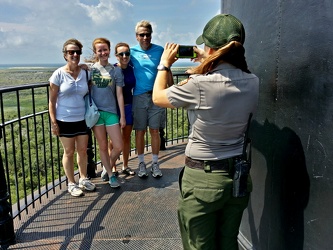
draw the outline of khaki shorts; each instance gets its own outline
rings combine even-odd
[[[133,96],[133,129],[136,130],[146,130],[148,125],[150,129],[159,129],[161,124],[162,115],[164,115],[164,108],[159,107],[155,105],[154,104],[152,100],[152,95],[149,93],[144,93],[144,94]]]
[[[166,116],[166,108],[163,108],[163,110],[161,116],[160,129],[164,129],[165,128]]]

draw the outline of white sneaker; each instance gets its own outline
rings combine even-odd
[[[159,167],[159,163],[153,163],[151,169],[152,176],[156,178],[157,177],[162,177],[162,173]]]
[[[83,189],[84,190],[90,191],[94,191],[96,188],[95,184],[94,184],[87,178],[80,178],[79,183],[79,188]]]
[[[143,177],[147,177],[148,175],[146,168],[146,164],[144,162],[140,162],[139,165],[139,170],[138,175],[141,179]]]
[[[102,169],[101,177],[103,181],[109,181],[109,177],[107,172],[104,166],[103,167],[103,171]]]
[[[68,191],[72,196],[76,197],[83,196],[84,194],[82,190],[74,183],[69,183],[68,186]]]

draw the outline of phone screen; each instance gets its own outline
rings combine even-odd
[[[180,58],[195,58],[197,56],[193,49],[193,46],[181,45],[180,45],[178,50],[177,57]]]

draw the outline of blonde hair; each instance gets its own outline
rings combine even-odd
[[[150,22],[145,20],[143,20],[141,21],[136,24],[135,31],[137,33],[139,28],[141,27],[146,28],[151,32],[149,33],[153,33],[152,26]]]
[[[191,69],[191,73],[194,74],[205,74],[213,69],[219,64],[223,62],[226,62],[231,64],[245,72],[250,73],[248,69],[247,64],[245,58],[245,50],[243,46],[240,42],[234,41],[233,41],[222,47],[217,50],[203,61],[200,65]]]

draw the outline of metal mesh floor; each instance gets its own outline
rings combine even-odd
[[[179,192],[178,185],[178,175],[183,165],[185,144],[169,147],[164,151],[160,151],[160,166],[164,177],[155,180],[151,175],[143,180],[136,176],[130,176],[120,175],[118,179],[122,186],[118,189],[112,189],[107,182],[103,182],[99,176],[91,180],[98,186],[96,192],[86,192],[84,197],[72,197],[67,191],[66,186],[59,190],[47,200],[44,200],[28,214],[22,216],[20,221],[15,219],[14,224],[16,235],[16,244],[12,245],[7,249],[143,249],[173,250],[182,249],[177,217],[177,205]],[[130,159],[130,167],[137,171],[137,157]],[[145,157],[149,172],[150,168],[151,153]],[[99,167],[98,173],[102,172]],[[122,165],[120,161],[118,168]]]

